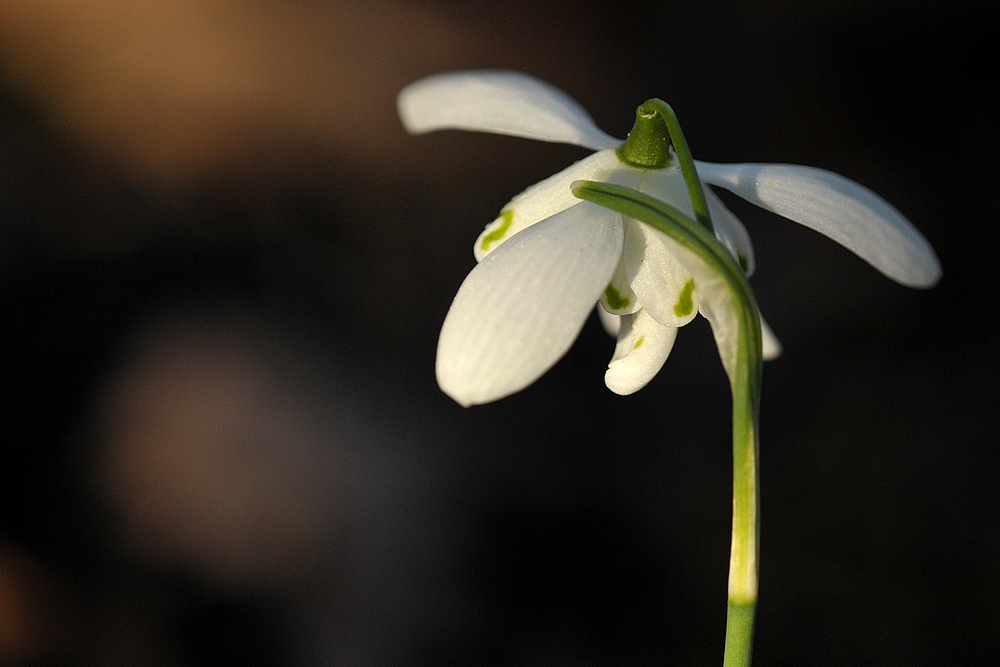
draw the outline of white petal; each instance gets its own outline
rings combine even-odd
[[[622,316],[622,324],[613,358],[605,375],[605,381],[608,388],[619,395],[630,395],[643,387],[660,371],[668,356],[676,338],[678,329],[674,327],[665,327],[659,324],[642,309],[635,314]]]
[[[621,166],[614,150],[603,150],[575,163],[562,171],[530,187],[515,197],[503,207],[500,216],[486,227],[477,240],[473,250],[478,262],[490,252],[520,231],[579,203],[582,201],[571,193],[570,184],[577,179],[604,181]]]
[[[675,165],[662,169],[648,170],[641,170],[641,178],[637,188],[640,191],[667,203],[689,216],[694,217],[693,209],[683,176],[679,166]]]
[[[712,297],[703,298],[700,311],[705,318],[709,320],[718,351],[724,368],[731,381],[735,380],[739,331],[739,320],[735,303],[730,292],[724,286],[719,289],[713,291]]]
[[[670,248],[663,242],[668,238],[650,226],[632,219],[626,219],[625,234],[622,260],[629,277],[631,286],[641,306],[654,319],[662,325],[676,328],[687,324],[696,316],[699,308],[700,290],[690,271],[680,263]]]
[[[728,189],[751,202],[811,228],[833,239],[854,252],[887,276],[905,285],[916,287],[930,287],[940,278],[941,270],[937,257],[927,241],[902,214],[873,192],[850,180],[828,171],[809,167],[774,164],[745,164],[723,165],[697,162],[697,169],[703,180]]]
[[[621,328],[621,316],[607,312],[602,305],[598,304],[596,310],[603,328],[612,338],[617,338]]]
[[[601,309],[619,316],[634,313],[640,309],[637,297],[631,288],[629,279],[623,263],[620,261],[600,300]]]
[[[582,107],[562,91],[538,79],[517,71],[482,70],[444,73],[421,79],[405,87],[397,97],[397,109],[404,126],[412,135],[443,129],[457,129],[488,132],[577,145],[598,150],[618,145],[622,142],[601,131]]]
[[[609,280],[621,256],[622,236],[621,217],[589,202],[583,202],[525,230],[485,258],[463,282],[442,327],[438,345],[436,368],[440,388],[463,406],[493,401],[518,391],[532,383],[560,359],[570,347]]]
[[[721,276],[698,256],[666,235],[654,230],[661,240],[661,244],[683,270],[691,275],[696,287],[694,293],[699,311],[710,323],[723,366],[730,379],[734,378],[736,367],[739,320],[732,294]]]
[[[782,350],[782,346],[771,329],[767,324],[762,316],[758,313],[761,327],[762,343],[762,356],[763,360],[768,361],[775,359],[780,356]]]
[[[755,262],[753,250],[749,234],[737,217],[728,209],[722,201],[706,184],[704,190],[717,237],[744,269],[746,276],[752,275],[755,269]]]

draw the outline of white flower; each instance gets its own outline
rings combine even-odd
[[[508,203],[477,240],[474,253],[480,262],[461,285],[441,330],[436,365],[439,386],[463,406],[494,401],[527,387],[559,360],[575,340],[596,300],[605,326],[619,336],[605,379],[610,390],[627,395],[645,386],[664,364],[679,329],[699,312],[712,317],[712,287],[680,246],[649,226],[574,197],[569,186],[576,180],[604,181],[631,187],[670,204],[693,218],[692,206],[676,158],[664,168],[635,167],[622,161],[615,149],[623,143],[599,130],[586,112],[563,92],[520,72],[472,71],[436,75],[413,83],[399,93],[398,108],[403,124],[413,134],[448,128],[491,132],[584,146],[597,152],[523,192]],[[847,247],[890,278],[909,286],[928,287],[940,277],[940,264],[926,240],[896,209],[869,190],[834,173],[809,167],[765,164],[727,165],[695,162],[702,182],[723,187],[759,206],[819,231]],[[745,227],[706,186],[705,192],[717,238],[750,274],[753,270],[753,251]],[[781,349],[765,325],[763,333],[764,358],[773,358]],[[728,335],[716,311],[712,327],[718,341]]]

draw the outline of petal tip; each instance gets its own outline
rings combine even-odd
[[[490,402],[497,399],[477,400],[471,395],[471,392],[462,391],[451,384],[448,380],[443,380],[439,374],[437,378],[438,385],[442,392],[463,408],[468,408],[480,404]]]
[[[928,261],[926,266],[923,270],[912,283],[902,283],[908,286],[921,289],[929,289],[935,287],[941,279],[943,274],[943,269],[935,253],[929,249]]]
[[[645,386],[645,384],[639,385],[634,382],[624,381],[620,373],[616,372],[616,369],[609,368],[605,373],[605,383],[608,389],[617,395],[622,396],[627,396],[635,393]]]
[[[435,370],[437,383],[442,392],[464,408],[492,402],[514,393],[522,388],[512,386],[501,378],[498,386],[498,374],[469,363],[469,359],[453,345],[439,343]]]
[[[502,70],[471,70],[440,73],[418,80],[404,87],[397,96],[397,111],[404,127],[410,134],[422,134],[436,130],[455,129],[503,134],[545,141],[567,143],[598,150],[618,145],[619,141],[599,129],[586,111],[564,92],[523,72]]]

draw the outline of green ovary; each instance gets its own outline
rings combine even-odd
[[[615,288],[610,282],[605,289],[605,297],[609,307],[614,310],[620,310],[629,306],[630,302],[629,298],[622,297],[620,293]]]
[[[511,226],[513,221],[514,213],[512,210],[501,211],[500,217],[501,221],[500,225],[488,234],[482,238],[481,249],[485,252],[490,250],[490,246],[504,238],[504,237]]]
[[[673,309],[675,314],[679,317],[683,317],[689,315],[693,309],[693,304],[692,295],[695,288],[695,283],[693,277],[687,281],[683,287],[678,300]]]

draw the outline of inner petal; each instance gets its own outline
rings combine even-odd
[[[698,284],[691,272],[680,263],[665,241],[666,237],[660,232],[645,224],[632,219],[626,219],[622,262],[639,304],[662,326],[679,327],[690,322],[698,312],[700,295]]]
[[[657,233],[661,239],[661,243],[677,262],[681,264],[692,276],[697,285],[698,309],[705,318],[709,320],[722,363],[731,380],[735,379],[738,340],[740,332],[740,323],[733,295],[727,285],[724,278],[693,252],[665,235]]]
[[[570,185],[573,181],[580,179],[603,181],[607,179],[620,165],[613,148],[596,153],[575,163],[562,171],[530,187],[512,199],[502,210],[496,219],[486,227],[475,243],[474,252],[477,261],[481,261],[487,255],[520,231],[542,220],[550,217],[580,202],[571,192]]]
[[[614,392],[621,395],[629,395],[645,386],[661,369],[671,350],[677,335],[677,328],[661,326],[644,310],[640,310],[634,314],[623,316],[615,352],[605,376],[606,385]]]
[[[640,308],[637,298],[631,287],[630,282],[623,263],[619,262],[615,272],[600,299],[601,305],[608,313],[619,315],[634,313]]]

